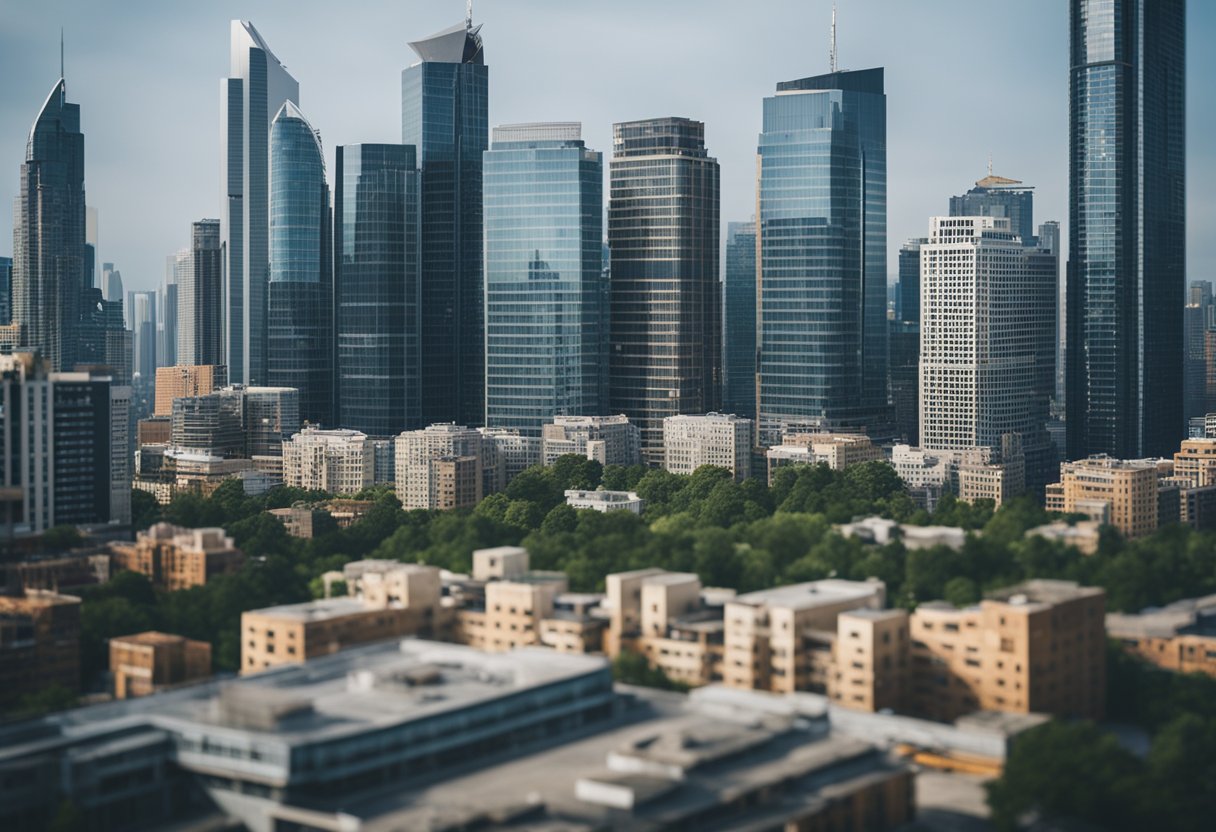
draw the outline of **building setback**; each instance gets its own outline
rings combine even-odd
[[[882,68],[858,71],[840,72],[779,83],[776,94],[764,100],[764,121],[758,149],[758,304],[758,435],[762,445],[776,444],[785,425],[822,429],[862,428],[875,437],[890,433],[887,400],[886,239],[886,112]]]
[[[1185,0],[1113,0],[1103,3],[1073,0],[1070,4],[1070,218],[1066,393],[1068,453],[1072,459],[1099,453],[1127,459],[1169,455],[1184,434],[1182,317],[1185,291]]]
[[[602,269],[603,170],[601,154],[585,147],[578,122],[506,125],[494,129],[492,147],[484,156],[485,300],[486,352],[485,424],[519,430],[523,435],[540,437],[543,424],[558,415],[589,415],[602,412],[607,393],[607,286]]]
[[[719,276],[719,242],[720,176],[717,160],[707,155],[703,123],[684,118],[669,117],[615,124],[610,174],[611,187],[608,214],[608,240],[611,251],[611,314],[610,411],[626,414],[641,430],[643,458],[656,465],[663,457],[663,418],[683,413],[702,413],[718,409],[720,396],[722,318]]]

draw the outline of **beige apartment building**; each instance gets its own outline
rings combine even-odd
[[[16,703],[23,695],[39,693],[52,685],[58,685],[73,693],[80,691],[80,598],[43,590],[27,590],[11,594],[0,592],[0,708]]]
[[[367,436],[360,432],[346,429],[328,430],[306,427],[282,444],[283,481],[287,486],[339,494],[355,494],[374,483],[374,449]]]
[[[862,608],[842,612],[837,619],[836,638],[833,645],[832,666],[828,678],[828,694],[835,703],[857,710],[875,712],[888,709],[898,711],[905,708],[908,700],[911,658],[909,651],[909,616],[905,610]]]
[[[605,465],[635,465],[641,463],[641,436],[639,427],[631,423],[625,415],[600,416],[559,415],[541,427],[541,463],[547,466],[552,465],[560,456],[573,454],[598,461]]]
[[[1195,487],[1216,485],[1216,438],[1193,438],[1182,441],[1180,449],[1174,456],[1173,473],[1175,477],[1184,477]]]
[[[753,427],[752,420],[730,414],[710,413],[703,415],[681,415],[665,417],[663,421],[663,467],[670,472],[680,474],[691,474],[705,464],[729,469],[738,481],[751,477],[751,462]]]
[[[211,675],[211,645],[205,642],[190,640],[178,635],[151,631],[112,639],[109,643],[109,668],[113,678],[115,698],[122,699],[149,695],[182,684],[207,678]]]
[[[1027,713],[1034,712],[1099,719],[1103,716],[1105,688],[1105,593],[1102,589],[1083,587],[1067,581],[1035,580],[1001,590],[974,607],[959,609],[942,601],[920,605],[910,618],[912,692],[909,707],[913,712],[942,722],[979,710]]]
[[[202,396],[213,392],[227,385],[227,368],[222,365],[181,365],[156,368],[154,417],[171,417],[173,401],[178,398]]]
[[[766,453],[768,480],[771,486],[776,469],[795,464],[826,464],[833,470],[842,470],[852,465],[885,459],[882,447],[876,446],[865,434],[803,433],[791,433],[784,436],[782,445],[769,448]]]
[[[483,497],[483,435],[476,430],[452,424],[435,424],[424,429],[402,433],[395,440],[395,485],[397,495],[405,509],[463,508],[475,505]]]
[[[1203,597],[1182,600],[1157,609],[1146,610],[1138,614],[1123,614],[1111,613],[1106,616],[1106,630],[1109,637],[1118,640],[1124,651],[1164,669],[1181,673],[1202,673],[1216,678],[1216,594]]]
[[[110,555],[113,568],[139,572],[147,576],[155,587],[169,591],[174,591],[204,585],[216,575],[236,573],[244,563],[244,555],[221,528],[188,529],[165,523],[159,523],[138,534],[134,543],[110,543]]]
[[[1158,465],[1152,461],[1127,461],[1100,455],[1061,464],[1061,480],[1047,487],[1047,510],[1069,513],[1081,513],[1100,523],[1112,525],[1129,539],[1151,534],[1158,526]]]

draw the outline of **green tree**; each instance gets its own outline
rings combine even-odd
[[[149,492],[138,489],[132,489],[131,496],[132,528],[136,530],[145,530],[161,520],[161,507],[154,496]]]
[[[613,678],[618,682],[667,690],[686,691],[687,686],[672,680],[660,669],[652,668],[644,655],[623,649],[612,663]]]

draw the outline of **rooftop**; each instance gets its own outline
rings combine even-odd
[[[1059,580],[1035,579],[987,593],[988,600],[1001,601],[1014,606],[1025,605],[1051,605],[1079,599],[1105,595],[1104,590],[1096,587],[1084,587],[1076,582]]]
[[[1137,614],[1110,613],[1106,617],[1106,627],[1109,634],[1115,637],[1137,637],[1170,638],[1182,634],[1216,637],[1216,594],[1195,598],[1181,600],[1159,608],[1150,607]]]
[[[879,581],[860,582],[836,579],[828,579],[778,587],[739,595],[729,602],[755,606],[786,607],[797,609],[805,609],[852,600],[860,603],[876,595],[881,599],[885,591],[885,585]]]

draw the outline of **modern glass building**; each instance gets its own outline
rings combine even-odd
[[[177,364],[187,366],[223,364],[222,301],[222,271],[221,224],[218,219],[203,219],[192,224],[192,239],[190,252],[185,268],[179,270],[177,291],[178,321],[176,328],[177,344]]]
[[[1126,459],[1172,455],[1184,433],[1183,396],[1183,313],[1185,285],[1185,0],[1070,0],[1070,237],[1068,265],[1066,407],[1068,454],[1072,459],[1100,452]]]
[[[732,222],[728,224],[725,260],[723,319],[723,411],[751,418],[755,418],[756,406],[756,234],[754,222]]]
[[[421,60],[402,71],[402,143],[416,147],[421,174],[420,335],[423,424],[452,421],[474,426],[484,417],[484,336],[482,254],[482,155],[488,145],[488,74],[479,28],[467,21],[409,45]]]
[[[892,406],[895,437],[911,445],[919,445],[920,429],[919,365],[920,353],[921,298],[921,246],[928,242],[928,238],[914,238],[906,241],[898,253],[898,282],[895,288],[894,318],[890,321],[889,344],[890,399]]]
[[[270,386],[297,388],[301,418],[314,424],[330,425],[333,419],[333,380],[334,376],[331,213],[320,137],[294,103],[284,103],[270,130],[270,268],[267,336],[268,378]]]
[[[61,78],[54,85],[29,133],[14,209],[12,284],[12,322],[21,324],[21,346],[38,352],[49,362],[51,371],[72,370],[77,360],[78,323],[85,284],[85,234],[84,137],[80,129],[80,105],[67,103],[65,79]]]
[[[486,425],[518,429],[521,435],[540,437],[542,425],[558,415],[593,415],[603,412],[607,389],[607,292],[602,269],[603,211],[603,171],[601,154],[585,147],[579,123],[511,125],[495,128],[493,145],[484,158],[486,306]]]
[[[231,22],[230,53],[230,76],[221,82],[221,130],[225,146],[221,154],[221,234],[224,310],[223,329],[224,357],[232,383],[265,384],[267,375],[267,347],[266,314],[269,249],[269,126],[285,102],[299,103],[299,85],[268,47],[251,22],[235,20]]]
[[[1024,185],[1021,181],[993,175],[990,168],[988,176],[976,181],[975,186],[962,195],[949,197],[949,215],[957,217],[972,216],[1004,217],[1009,219],[1013,232],[1022,239],[1024,245],[1034,244],[1033,203],[1033,187]]]
[[[838,72],[777,84],[777,94],[764,100],[763,129],[759,141],[759,300],[758,411],[760,445],[779,443],[783,426],[863,429],[878,439],[891,434],[887,404],[886,236],[886,118],[882,68]]]
[[[12,257],[0,257],[0,325],[7,325],[11,323],[12,311]]]
[[[641,429],[644,460],[658,465],[663,459],[663,419],[672,415],[717,411],[721,390],[721,302],[719,268],[719,165],[706,151],[703,122],[671,117],[614,124],[607,237],[612,254],[611,306],[610,411],[627,415]]]
[[[421,428],[421,409],[419,323],[419,178],[415,148],[407,145],[365,144],[337,147],[335,183],[334,265],[337,341],[338,425],[374,436],[394,436],[406,430]]]

